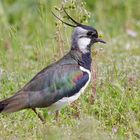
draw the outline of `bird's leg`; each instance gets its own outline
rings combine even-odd
[[[42,122],[43,124],[46,123],[45,119],[44,118],[41,114],[37,112],[35,108],[32,108],[32,109]]]
[[[59,110],[56,110],[55,113],[55,119],[58,123],[59,119]]]

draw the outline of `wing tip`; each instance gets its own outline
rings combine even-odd
[[[0,105],[0,113],[3,112],[4,108],[8,105],[1,102]]]

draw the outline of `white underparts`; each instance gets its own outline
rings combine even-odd
[[[90,81],[91,77],[91,72],[83,67],[81,65],[80,68],[82,71],[87,73],[89,77],[89,78],[85,85],[81,88],[79,92],[70,97],[65,97],[53,104],[49,107],[47,108],[51,111],[54,111],[59,110],[64,106],[72,103],[73,102],[78,99],[81,94],[82,93],[83,93],[85,89],[88,85]]]
[[[80,50],[84,53],[85,53],[89,52],[88,48],[87,48],[91,41],[91,39],[86,37],[82,37],[78,39],[78,46]]]

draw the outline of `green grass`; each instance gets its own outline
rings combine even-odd
[[[53,17],[50,10],[57,6],[57,8],[61,7],[62,2],[67,7],[69,7],[68,10],[76,19],[84,21],[84,23],[95,27],[103,36],[107,43],[106,45],[97,44],[93,46],[92,54],[93,60],[93,77],[90,85],[83,95],[78,99],[74,105],[62,109],[59,118],[59,122],[56,122],[53,114],[49,115],[46,109],[41,109],[39,110],[45,117],[47,121],[47,126],[42,124],[36,116],[31,110],[25,110],[12,114],[5,115],[5,114],[0,115],[0,139],[51,139],[85,140],[114,139],[126,139],[135,140],[140,139],[140,46],[139,40],[140,36],[140,22],[139,18],[140,8],[139,10],[140,2],[136,0],[127,0],[127,2],[122,0],[110,1],[95,1],[86,0],[86,7],[84,3],[80,5],[74,0],[74,5],[71,1],[65,2],[59,1],[31,0],[25,0],[21,2],[20,0],[0,0],[0,70],[4,71],[0,75],[0,99],[6,98],[12,95],[22,87],[40,70],[61,57],[66,53],[67,53],[70,47],[70,37],[72,30],[71,28],[64,26]],[[136,32],[137,36],[129,35],[128,30],[132,33]],[[88,16],[89,18],[88,12],[90,13],[90,18],[87,22]],[[75,8],[72,10],[69,8],[71,7]],[[59,15],[59,11],[55,12]]]

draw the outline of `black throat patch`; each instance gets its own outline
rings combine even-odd
[[[86,69],[91,70],[91,65],[92,61],[91,54],[89,51],[88,53],[82,54],[82,60],[79,62],[80,66],[84,67]]]

